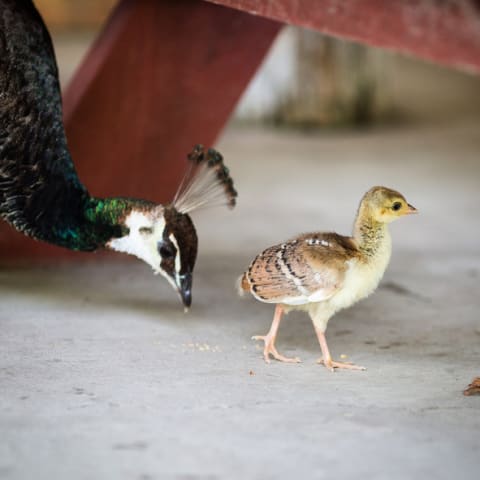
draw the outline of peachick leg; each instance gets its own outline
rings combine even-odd
[[[351,363],[345,363],[333,361],[329,351],[324,332],[314,325],[314,326],[322,352],[322,358],[317,362],[327,366],[325,367],[334,373],[335,368],[347,369],[356,370],[366,370],[365,367],[355,365]]]
[[[279,305],[277,305],[275,311],[274,316],[269,332],[264,336],[253,336],[252,339],[255,340],[263,340],[265,345],[263,354],[266,363],[270,363],[270,355],[272,355],[275,359],[283,362],[292,363],[297,363],[301,360],[297,357],[292,358],[286,357],[282,355],[276,350],[275,343],[276,338],[281,319],[283,312],[283,308]]]

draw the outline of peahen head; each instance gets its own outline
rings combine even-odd
[[[201,146],[197,146],[188,157],[192,166],[172,203],[165,206],[137,200],[116,199],[117,202],[126,202],[123,214],[117,222],[121,225],[120,234],[107,241],[104,245],[109,249],[134,255],[149,265],[156,274],[162,274],[179,294],[185,307],[190,307],[192,299],[192,277],[197,255],[198,241],[195,227],[188,213],[203,207],[226,203],[230,207],[234,207],[237,194],[233,186],[233,182],[220,154],[211,148],[205,152]]]
[[[141,204],[132,208],[123,221],[125,235],[112,239],[106,243],[106,247],[116,251],[134,255],[149,265],[155,273],[164,276],[180,295],[183,303],[187,309],[191,304],[192,275],[197,255],[198,238],[193,223],[189,215],[177,211],[174,207],[157,205],[148,207]]]

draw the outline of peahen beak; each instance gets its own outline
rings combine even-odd
[[[185,274],[179,275],[178,280],[177,286],[179,294],[180,294],[181,298],[186,310],[191,306],[192,298],[191,288],[192,288],[192,273],[187,273]]]

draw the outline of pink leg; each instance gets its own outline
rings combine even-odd
[[[283,362],[292,363],[297,363],[301,360],[297,357],[292,358],[286,357],[278,353],[275,347],[275,342],[278,330],[283,312],[283,308],[279,305],[277,305],[275,311],[274,316],[269,332],[264,336],[253,336],[252,339],[255,340],[263,340],[265,345],[264,350],[264,358],[266,363],[270,363],[270,355],[272,355],[275,359]]]
[[[333,361],[329,351],[326,339],[324,332],[314,325],[315,330],[318,338],[322,353],[322,358],[317,362],[326,366],[326,368],[333,372],[337,368],[356,370],[366,370],[365,367],[358,366],[351,363],[345,363]]]

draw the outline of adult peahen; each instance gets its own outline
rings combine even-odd
[[[189,213],[196,208],[221,201],[233,207],[235,203],[236,191],[220,154],[212,149],[205,151],[198,145],[189,156],[192,169],[172,204],[160,205],[145,200],[125,198],[92,198],[77,176],[67,145],[62,118],[62,108],[57,67],[51,40],[45,25],[31,0],[0,0],[0,215],[16,229],[33,238],[73,250],[90,251],[105,248],[134,255],[149,264],[156,273],[161,273],[179,293],[185,306],[190,307],[191,300],[192,275],[197,254],[197,235]]]

